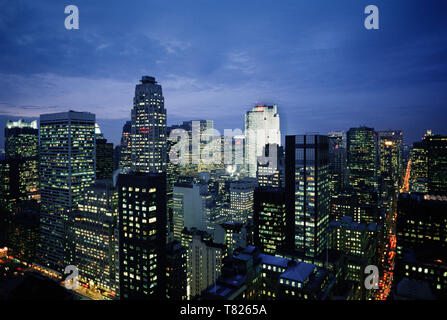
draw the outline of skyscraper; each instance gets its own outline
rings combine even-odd
[[[443,195],[447,195],[447,136],[435,135],[429,135],[424,138],[424,141],[426,141],[427,148],[428,164],[428,191],[430,194]]]
[[[423,140],[418,142],[414,142],[413,147],[410,153],[411,168],[410,175],[410,192],[427,193],[428,191],[428,158],[427,149]]]
[[[5,131],[5,154],[6,158],[23,158],[34,157],[38,155],[38,133],[37,122],[36,120],[29,122],[20,119],[17,121],[7,121]]]
[[[26,122],[22,120],[16,121],[7,121],[5,131],[5,159],[0,160],[3,169],[1,173],[6,184],[2,189],[7,192],[0,192],[2,197],[2,201],[9,210],[12,210],[14,205],[21,201],[32,199],[39,200],[39,183],[38,160],[38,136],[37,121]]]
[[[245,150],[246,164],[249,177],[256,177],[257,165],[257,160],[259,156],[262,156],[263,149],[266,144],[274,144],[281,145],[280,120],[276,105],[270,106],[263,105],[265,106],[258,105],[251,110],[246,112],[245,119],[245,135],[246,139],[245,143],[246,152]]]
[[[346,133],[342,132],[332,132],[328,134],[329,146],[329,186],[331,195],[336,195],[344,189],[346,181],[347,162],[346,145]]]
[[[133,107],[131,114],[131,137],[132,141],[131,146],[131,165],[132,171],[138,172],[159,173],[166,172],[167,156],[166,150],[167,146],[166,141],[166,110],[164,106],[164,100],[162,92],[162,87],[156,82],[154,77],[147,76],[143,76],[141,80],[141,84],[136,85]]]
[[[120,149],[119,168],[125,170],[130,170],[131,166],[131,155],[132,151],[131,138],[131,121],[127,121],[124,126],[123,126],[121,139],[120,144]]]
[[[295,135],[297,136],[286,136],[286,202],[289,248],[293,248],[297,251],[312,259],[319,257],[327,247],[327,242],[329,218],[329,197],[328,174],[328,137],[321,135]]]
[[[283,249],[286,239],[286,208],[285,193],[283,188],[259,187],[254,190],[254,226],[255,230],[254,235],[254,240],[255,246],[265,253],[270,254],[277,254],[279,250]]]
[[[166,297],[166,178],[164,174],[144,173],[119,174],[117,183],[119,195],[119,280],[120,288],[119,292],[121,299],[135,299],[156,298],[160,299]]]
[[[378,131],[378,154],[379,158],[378,165],[378,174],[383,181],[387,186],[395,191],[397,191],[401,183],[402,171],[402,132],[398,130],[389,130],[385,131]]]
[[[111,179],[113,171],[114,163],[114,158],[113,160],[114,154],[113,143],[108,143],[107,140],[100,131],[99,126],[95,126],[96,142],[96,179]]]
[[[83,197],[83,191],[95,181],[95,115],[91,113],[70,111],[59,113],[40,115],[40,175],[41,209],[40,240],[38,254],[43,264],[60,270],[68,261],[64,261],[67,244],[67,233],[68,223],[71,219],[72,211]]]
[[[369,190],[377,188],[377,167],[376,158],[377,154],[376,139],[376,134],[372,128],[362,127],[357,128],[350,128],[347,134],[347,151],[348,149],[347,159],[349,174],[349,184],[356,190]]]

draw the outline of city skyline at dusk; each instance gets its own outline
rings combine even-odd
[[[165,313],[180,316],[276,316],[283,303],[295,312],[302,302],[447,300],[447,99],[446,1],[363,0],[319,1],[272,0],[215,2],[210,0],[178,1],[91,2],[84,0],[62,4],[55,0],[41,2],[0,0],[0,245],[0,302],[22,300],[111,300],[116,307],[122,301],[144,301]]]

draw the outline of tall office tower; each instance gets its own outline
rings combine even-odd
[[[297,251],[312,259],[316,258],[326,250],[327,246],[327,242],[329,218],[329,197],[328,174],[328,137],[321,135],[295,135],[297,136],[286,136],[286,200],[287,220],[289,237],[288,238],[289,248],[293,248]]]
[[[280,120],[277,110],[277,105],[269,106],[263,105],[265,106],[258,105],[251,110],[246,112],[245,119],[245,132],[246,142],[245,146],[246,150],[245,152],[247,169],[249,177],[256,177],[257,163],[257,158],[262,155],[262,151],[266,144],[274,144],[281,145]]]
[[[166,298],[178,301],[185,300],[187,297],[187,252],[185,248],[183,247],[179,241],[174,240],[167,244],[166,261]]]
[[[347,161],[346,142],[346,133],[342,131],[343,132],[332,132],[328,134],[329,146],[329,187],[331,195],[336,195],[340,193],[344,188],[346,183]]]
[[[131,121],[127,121],[124,125],[122,130],[122,134],[120,144],[120,149],[119,168],[123,170],[130,170],[131,166],[131,155],[132,151],[131,138]]]
[[[38,154],[38,133],[37,120],[28,122],[21,119],[17,121],[7,121],[5,131],[5,154],[6,158],[21,158],[36,157]]]
[[[99,126],[95,125],[96,145],[96,179],[111,179],[113,171],[114,163],[114,158],[113,160],[114,154],[113,143],[107,143],[107,138],[106,140],[100,130]]]
[[[286,235],[286,205],[285,192],[283,188],[260,187],[255,189],[254,194],[254,226],[255,230],[254,235],[254,240],[255,246],[265,253],[270,254],[276,254],[285,247]]]
[[[121,299],[165,298],[166,294],[166,188],[166,178],[164,174],[145,173],[139,172],[138,173],[122,174],[118,175],[119,205],[119,277],[120,287],[119,294]]]
[[[378,131],[378,153],[379,159],[378,174],[384,183],[395,191],[397,191],[401,184],[402,172],[402,132],[399,130],[392,131],[391,129],[387,131]]]
[[[430,194],[441,195],[447,195],[447,136],[433,135],[428,135],[423,138],[427,145],[428,167],[428,191]]]
[[[4,171],[8,181],[7,189],[8,191],[4,199],[9,205],[6,207],[12,210],[14,205],[21,201],[31,199],[40,200],[39,187],[38,154],[38,136],[37,121],[28,122],[21,120],[14,122],[8,120],[5,129],[5,159],[0,160],[3,163]]]
[[[281,147],[276,144],[269,144],[264,147],[263,152],[263,156],[258,157],[257,168],[257,175],[258,185],[261,187],[266,186],[270,186],[276,188],[283,187],[284,179],[284,154],[283,147]]]
[[[377,173],[376,156],[377,152],[376,141],[376,134],[372,128],[362,127],[357,128],[351,128],[347,133],[347,161],[349,173],[349,185],[356,190],[371,190],[377,188]]]
[[[78,207],[73,214],[73,220],[70,226],[69,235],[70,251],[73,263],[78,268],[79,274],[79,280],[92,288],[103,290],[107,292],[115,292],[115,229],[117,226],[118,204],[118,193],[111,180],[98,180],[85,190],[83,199],[79,202]]]
[[[398,211],[396,225],[396,232],[397,254],[395,276],[396,281],[406,278],[412,280],[424,281],[428,283],[433,293],[437,295],[439,299],[447,299],[447,262],[445,259],[447,256],[447,231],[446,227],[447,223],[447,195],[434,195],[411,193],[403,193],[399,195],[398,206]]]
[[[189,244],[188,251],[188,274],[189,272],[188,281],[188,297],[193,298],[199,295],[209,286],[213,284],[220,275],[222,262],[223,247],[210,241],[205,240],[199,235],[193,235],[192,240]]]
[[[167,157],[166,148],[166,110],[164,106],[164,99],[162,93],[162,87],[156,82],[154,77],[147,76],[143,76],[140,84],[136,85],[133,107],[131,114],[132,119],[131,122],[131,165],[132,171],[138,172],[157,173],[166,172]]]
[[[95,162],[95,115],[91,113],[70,111],[59,113],[40,115],[40,181],[41,203],[40,240],[38,251],[39,258],[44,265],[58,269],[65,267],[64,263],[70,263],[70,261],[64,261],[67,243],[67,232],[68,222],[71,221],[72,212],[84,195],[84,190],[94,182],[96,169]]]
[[[216,226],[222,222],[223,222],[220,218],[220,209],[216,206],[213,195],[209,193],[206,184],[188,183],[174,183],[173,198],[173,234],[175,240],[181,241],[182,232],[185,227],[189,229],[195,228],[195,229],[208,232],[212,235]]]
[[[428,158],[427,149],[425,146],[425,141],[415,142],[411,151],[410,156],[411,165],[410,174],[410,191],[420,193],[428,193]]]
[[[230,187],[230,207],[233,212],[233,222],[240,222],[244,223],[253,219],[253,196],[254,190],[257,186],[257,182],[256,179],[250,178],[245,178],[238,181],[231,182]]]

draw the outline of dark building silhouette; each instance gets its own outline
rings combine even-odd
[[[264,253],[275,254],[285,246],[286,236],[286,203],[285,192],[283,188],[263,187],[259,187],[254,190],[254,244]]]
[[[329,220],[329,211],[328,160],[328,137],[321,135],[297,135],[295,136],[286,136],[286,160],[285,183],[287,217],[288,247],[301,252],[307,257],[314,259],[326,252]]]
[[[119,292],[121,299],[160,299],[166,297],[166,178],[164,174],[132,173],[128,174],[119,174],[117,183],[119,196],[119,278],[120,288]]]

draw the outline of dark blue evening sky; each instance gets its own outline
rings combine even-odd
[[[447,0],[411,0],[264,1],[258,0],[220,1],[213,0],[113,1],[70,0],[66,1],[0,0],[0,127],[9,118],[25,117],[36,118],[42,113],[71,110],[94,112],[106,138],[118,143],[124,121],[129,119],[135,85],[142,75],[154,75],[163,87],[169,124],[192,119],[212,119],[219,130],[226,128],[243,128],[244,113],[257,103],[278,105],[283,135],[313,132],[326,133],[333,130],[346,130],[353,126],[366,125],[378,129],[402,129],[407,142],[418,141],[428,127],[436,133],[447,134]],[[378,5],[380,12],[380,30],[369,31],[364,28],[364,8],[370,4]],[[64,7],[70,4],[78,5],[80,13],[80,30],[64,29]]]

